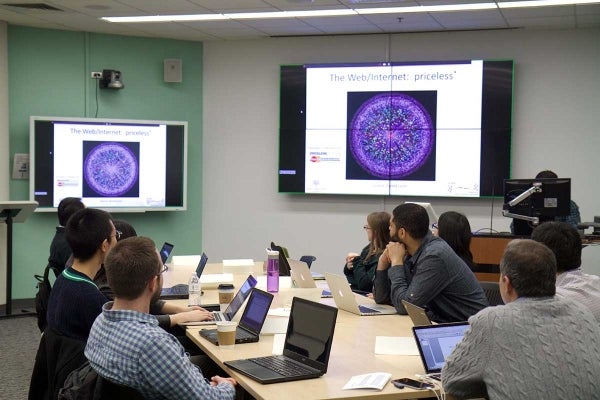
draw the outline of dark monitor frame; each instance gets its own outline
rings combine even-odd
[[[504,209],[512,213],[530,217],[539,217],[541,222],[552,220],[556,217],[563,216],[568,216],[570,213],[571,191],[571,178],[534,178],[532,179],[504,179]],[[541,190],[538,192],[533,192],[530,196],[514,206],[510,206],[508,203],[532,187],[538,183]]]

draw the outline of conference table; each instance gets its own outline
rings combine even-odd
[[[392,374],[392,379],[404,377],[414,378],[416,374],[425,373],[419,355],[389,355],[375,354],[375,342],[377,336],[399,337],[412,337],[412,322],[408,316],[399,315],[359,316],[339,309],[337,318],[332,348],[327,372],[321,378],[263,385],[225,366],[222,362],[238,359],[269,355],[273,354],[274,335],[261,335],[258,343],[236,344],[233,350],[222,350],[199,335],[199,330],[212,326],[187,326],[186,335],[255,398],[264,400],[279,399],[293,400],[366,398],[371,399],[393,399],[436,398],[435,394],[430,390],[398,389],[388,382],[381,391],[365,389],[343,390],[342,388],[352,376],[378,372],[387,372]],[[261,262],[248,267],[235,269],[232,273],[236,291],[251,272],[259,281],[257,287],[264,290],[263,267]],[[184,282],[194,269],[193,265],[178,265],[169,269],[164,275],[165,286]],[[280,292],[275,294],[271,309],[279,309],[290,305],[281,303],[288,300],[286,278],[281,277]],[[215,283],[203,286],[202,304],[213,304],[219,302]],[[204,274],[220,274],[224,272],[223,264],[207,264]],[[335,306],[332,298],[323,298],[322,303]],[[361,304],[373,301],[363,296],[359,296]],[[188,300],[170,300],[185,304]],[[269,316],[268,318],[285,318]],[[326,283],[322,280],[320,286]]]

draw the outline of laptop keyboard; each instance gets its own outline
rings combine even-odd
[[[217,313],[213,313],[214,320],[217,321],[221,321],[223,320],[222,315],[223,314]]]
[[[300,365],[285,358],[277,357],[268,356],[264,357],[254,358],[250,360],[257,364],[267,368],[280,374],[286,376],[304,375],[313,372],[313,370],[305,368]]]
[[[170,293],[174,295],[187,295],[188,293],[188,285],[184,284],[179,284],[172,286],[170,289]]]
[[[372,309],[363,305],[359,305],[359,308],[360,312],[365,313],[375,314],[379,313],[379,311]]]

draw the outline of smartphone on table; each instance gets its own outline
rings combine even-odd
[[[409,387],[415,389],[433,389],[434,385],[432,384],[408,378],[399,378],[401,379],[396,379],[391,381],[393,385],[400,389],[404,388],[405,387]]]

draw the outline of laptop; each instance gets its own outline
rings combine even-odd
[[[248,302],[236,329],[235,344],[259,342],[259,335],[265,320],[273,298],[273,294],[254,288],[251,292]],[[218,345],[218,336],[217,329],[204,329],[199,332],[201,336],[205,338],[213,344]]]
[[[415,339],[426,373],[423,377],[427,377],[440,380],[441,370],[445,363],[446,357],[452,352],[454,348],[462,339],[469,326],[468,322],[463,322],[449,323],[425,326],[415,326],[412,328]]]
[[[294,286],[298,288],[317,288],[314,278],[306,263],[302,261],[300,261],[289,259],[288,261],[291,268],[290,273],[292,280]],[[322,290],[321,298],[332,297],[331,292],[327,290]]]
[[[358,304],[354,293],[351,289],[347,279],[343,276],[329,273],[325,273],[326,280],[333,297],[335,303],[338,308],[362,316],[387,315],[398,314],[395,308],[391,306],[372,303],[366,305],[362,304]]]
[[[224,312],[217,310],[211,311],[215,320],[203,321],[195,321],[183,323],[179,325],[191,326],[208,325],[213,325],[218,321],[231,321],[242,306],[244,302],[248,297],[250,293],[257,283],[257,280],[251,275],[249,275],[236,294],[229,305]]]
[[[169,257],[174,247],[174,245],[170,243],[166,242],[164,242],[159,253],[162,261],[163,265],[166,264]]]
[[[171,287],[162,288],[160,298],[165,300],[174,299],[184,299],[188,298],[189,294],[189,288],[187,284],[178,284]],[[207,263],[208,259],[206,254],[202,253],[201,257],[196,269],[196,274],[200,280],[200,278]]]
[[[415,326],[432,325],[432,322],[426,312],[424,308],[415,305],[402,299],[402,303],[412,321]]]
[[[270,245],[271,250],[273,250],[278,251],[279,255],[279,275],[282,276],[290,276],[291,269],[288,261],[284,251],[282,247],[277,245],[276,246],[274,242],[271,242],[271,247]]]
[[[330,356],[338,310],[334,307],[295,297],[293,300],[284,343],[283,354],[230,361],[225,361],[225,365],[263,384],[292,381],[316,378],[326,373]]]

